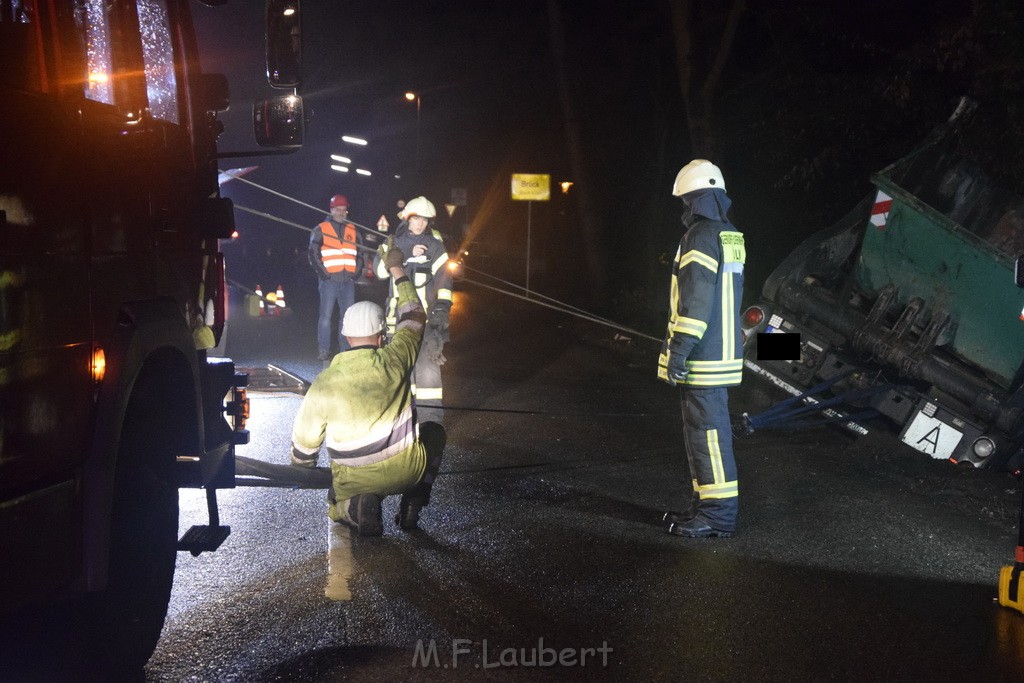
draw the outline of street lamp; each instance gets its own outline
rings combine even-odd
[[[420,175],[420,121],[421,99],[419,94],[411,91],[404,94],[405,99],[411,102],[416,101],[416,136],[415,159],[415,178],[418,182]]]

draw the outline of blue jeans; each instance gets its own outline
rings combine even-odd
[[[319,288],[320,302],[317,332],[318,351],[320,355],[330,354],[331,350],[332,315],[336,306],[339,310],[337,323],[339,352],[349,349],[349,344],[341,332],[342,324],[345,312],[354,303],[355,295],[355,285],[353,279],[347,279],[343,281],[330,279],[319,281]]]

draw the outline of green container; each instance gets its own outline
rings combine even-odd
[[[989,378],[1007,390],[1019,375],[1024,357],[1024,290],[1017,288],[1014,281],[1013,256],[993,246],[991,231],[971,230],[921,200],[921,187],[911,194],[892,178],[895,166],[873,177],[873,183],[893,200],[884,226],[867,224],[856,272],[857,284],[865,294],[872,296],[891,283],[898,287],[897,305],[901,308],[913,297],[924,299],[926,311],[947,310],[955,326],[952,339],[941,348],[981,369]],[[991,202],[977,208],[966,204],[961,190],[953,210],[947,209],[947,213],[976,216],[980,222],[1017,226],[1013,207],[992,219]],[[909,174],[919,184],[928,178],[920,174]],[[985,197],[974,188],[977,202],[985,201]],[[935,181],[947,181],[949,173]]]

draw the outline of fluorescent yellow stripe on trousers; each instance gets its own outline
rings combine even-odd
[[[717,499],[738,497],[738,483],[734,481],[721,484],[715,484],[696,487],[698,491],[700,499]]]
[[[717,429],[713,429],[706,432],[707,436],[708,449],[712,468],[714,483],[719,484],[724,483],[724,471],[722,461]]]
[[[443,397],[443,388],[430,388],[418,387],[414,385],[413,388],[413,395],[420,400],[441,400]]]
[[[725,476],[718,433],[717,429],[707,430],[707,441],[714,482],[711,484],[696,486],[701,499],[738,497],[738,481],[725,481]]]

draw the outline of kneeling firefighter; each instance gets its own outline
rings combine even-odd
[[[342,330],[351,347],[335,356],[329,367],[316,378],[302,402],[293,428],[291,462],[296,465],[315,468],[321,447],[325,442],[332,469],[332,487],[328,496],[328,517],[356,528],[361,535],[373,536],[382,534],[381,505],[383,496],[403,494],[395,521],[402,530],[416,530],[421,508],[427,505],[444,447],[444,433],[440,425],[417,425],[410,375],[419,355],[426,315],[414,288],[402,268],[405,258],[401,250],[390,244],[386,252],[382,244],[383,262],[397,295],[395,332],[388,344],[383,346],[384,311],[374,302],[358,302],[345,313]]]

